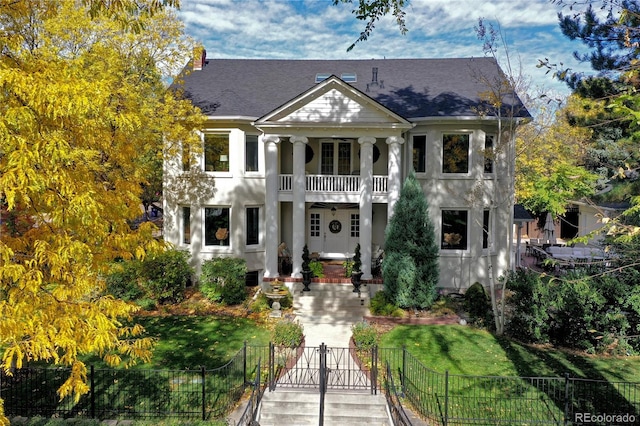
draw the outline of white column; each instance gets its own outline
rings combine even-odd
[[[292,277],[301,278],[302,256],[303,247],[306,241],[305,224],[305,198],[306,188],[305,161],[306,145],[308,141],[307,137],[297,136],[292,136],[289,141],[293,144],[293,181],[292,196],[293,208],[292,229],[293,233],[292,250]]]
[[[395,136],[386,138],[386,142],[388,146],[388,181],[387,185],[388,193],[388,206],[387,221],[389,222],[392,218],[395,205],[400,196],[401,184],[401,165],[400,161],[401,151],[401,146],[404,142],[403,138]]]
[[[360,213],[359,240],[361,252],[362,270],[363,274],[361,279],[371,279],[371,254],[372,232],[372,203],[373,181],[373,145],[377,140],[373,137],[362,137],[357,140],[361,144],[360,153],[360,198],[359,205]]]
[[[278,196],[278,145],[280,140],[277,136],[269,135],[263,135],[262,139],[265,145],[265,184],[266,188],[265,209],[265,239],[264,243],[265,251],[265,264],[264,277],[271,278],[279,277],[278,270],[279,221],[278,213],[279,209]]]

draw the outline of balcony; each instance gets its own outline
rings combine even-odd
[[[335,201],[353,201],[357,202],[360,192],[360,176],[356,175],[313,175],[309,174],[305,176],[305,184],[307,199],[309,201],[319,201],[332,199]],[[388,191],[387,185],[389,177],[380,175],[373,175],[373,182],[372,195],[376,202],[386,202]],[[283,200],[288,199],[292,192],[293,184],[293,175],[289,174],[279,175],[279,193]],[[338,199],[334,198],[339,195],[344,198]],[[321,195],[327,196],[325,198],[317,198]]]

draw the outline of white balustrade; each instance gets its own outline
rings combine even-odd
[[[360,190],[360,177],[356,175],[306,175],[306,192],[327,193],[335,192],[350,193],[358,193]],[[373,194],[385,194],[388,190],[388,176],[373,176]],[[279,191],[284,192],[292,192],[293,175],[287,174],[281,174],[279,177]]]

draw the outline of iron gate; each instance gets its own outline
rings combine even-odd
[[[270,389],[274,390],[277,386],[285,388],[299,388],[320,389],[322,384],[325,390],[369,390],[373,394],[377,394],[378,387],[377,374],[377,347],[367,351],[361,351],[357,357],[353,348],[337,348],[327,347],[324,343],[317,347],[307,347],[300,349],[296,356],[292,357],[292,353],[279,352],[277,348],[273,348],[270,363],[272,370],[270,380],[271,384]]]

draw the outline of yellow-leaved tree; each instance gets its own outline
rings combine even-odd
[[[71,374],[59,390],[60,397],[75,394],[77,398],[87,390],[85,365],[80,359],[83,354],[99,354],[109,365],[127,365],[150,358],[151,340],[142,336],[142,327],[128,325],[136,307],[107,295],[103,278],[108,264],[115,259],[142,258],[149,250],[163,250],[162,244],[154,239],[152,226],[147,223],[134,229],[131,224],[141,213],[140,193],[153,162],[149,156],[162,155],[163,139],[200,146],[194,130],[201,128],[202,115],[196,108],[166,88],[173,73],[178,71],[193,48],[171,6],[177,6],[177,1],[139,0],[18,0],[0,0],[0,206],[2,214],[0,229],[0,346],[3,370],[8,373],[34,360],[71,367]],[[0,401],[0,424],[7,424]]]
[[[589,129],[572,126],[567,119],[569,113],[579,107],[580,98],[575,95],[567,97],[567,105],[559,110],[548,109],[542,102],[538,109],[537,120],[520,128],[518,132],[517,145],[515,190],[518,201],[531,211],[537,213],[550,212],[555,215],[563,215],[570,200],[575,200],[592,195],[598,176],[584,168],[584,160],[587,147],[592,134]]]

